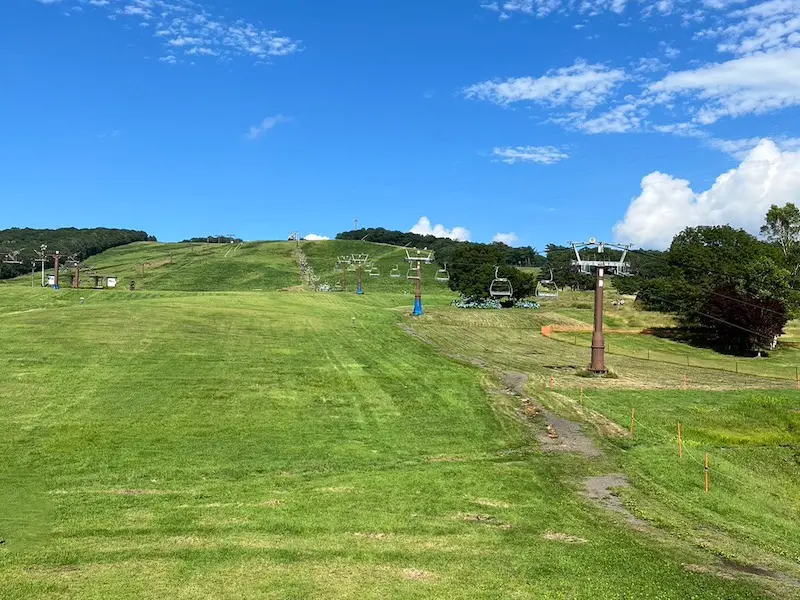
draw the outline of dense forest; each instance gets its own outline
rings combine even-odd
[[[0,269],[0,279],[12,278],[30,272],[33,260],[43,245],[47,246],[46,253],[58,251],[64,257],[74,256],[78,260],[82,260],[111,248],[139,241],[156,241],[156,238],[142,231],[102,228],[81,229],[71,228],[48,229],[12,228],[0,231]]]
[[[224,235],[209,235],[211,236],[199,237],[195,237],[183,240],[179,243],[218,243],[222,244],[235,243],[241,243],[243,240],[234,236]]]
[[[511,247],[502,243],[482,244],[437,237],[430,235],[425,236],[413,233],[379,228],[363,228],[361,229],[348,231],[337,234],[336,239],[343,240],[359,240],[403,246],[408,246],[420,248],[424,247],[435,252],[435,259],[438,264],[452,263],[456,249],[460,247],[482,247],[493,248],[492,255],[505,265],[538,267],[545,263],[545,258],[538,253],[534,247]]]

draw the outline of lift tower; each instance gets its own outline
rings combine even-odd
[[[598,242],[594,237],[587,242],[571,242],[577,260],[572,261],[572,265],[579,267],[582,273],[590,274],[594,271],[596,279],[594,302],[594,322],[591,346],[591,358],[590,371],[600,375],[608,373],[605,364],[605,342],[603,330],[603,304],[605,276],[612,273],[621,276],[630,275],[630,264],[625,261],[630,245],[609,244],[602,242]],[[621,256],[619,260],[606,260],[605,255],[606,247],[621,251]],[[585,253],[591,252],[595,255],[593,260],[581,256],[581,251]]]

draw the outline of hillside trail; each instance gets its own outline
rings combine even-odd
[[[564,412],[576,416],[579,420],[569,419],[545,408],[540,401],[528,394],[529,374],[504,370],[498,365],[492,365],[490,359],[449,352],[407,324],[400,324],[401,328],[407,333],[451,359],[480,369],[490,375],[489,380],[496,382],[497,387],[487,390],[491,394],[501,394],[517,398],[520,404],[517,413],[530,427],[538,443],[539,450],[546,453],[567,453],[597,462],[605,456],[597,441],[584,430],[586,426],[594,427],[600,437],[627,437],[629,432],[599,413],[577,404],[572,400],[552,391],[548,392],[549,403],[562,408]],[[693,551],[692,547],[663,530],[638,517],[627,508],[618,491],[632,487],[626,473],[611,472],[589,476],[580,481],[579,494],[606,513],[615,515],[625,526],[655,539],[668,546],[679,546],[685,551]],[[721,578],[731,579],[745,576],[766,582],[769,590],[776,584],[781,592],[800,589],[800,581],[787,574],[725,560],[710,564],[687,563],[682,566],[688,571],[709,573]]]

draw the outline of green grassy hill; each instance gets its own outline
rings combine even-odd
[[[0,585],[3,598],[386,598],[790,598],[800,587],[797,514],[800,417],[795,380],[762,378],[798,363],[799,351],[790,347],[724,372],[725,357],[649,335],[610,333],[608,362],[618,377],[598,379],[581,376],[589,357],[585,331],[592,319],[591,293],[565,293],[536,310],[463,310],[447,305],[453,294],[435,280],[435,265],[424,268],[425,317],[412,318],[401,248],[362,242],[325,241],[299,244],[321,281],[338,282],[337,255],[369,252],[382,275],[365,279],[366,295],[344,294],[303,291],[294,242],[270,242],[234,245],[140,243],[108,251],[88,261],[98,272],[122,278],[120,291],[71,290],[65,272],[62,291],[40,288],[24,278],[0,286],[0,497]],[[614,305],[611,291],[604,320],[611,331],[670,325],[670,317]],[[711,456],[711,489],[704,493],[702,458]],[[683,424],[684,459],[678,455],[675,432]],[[559,325],[564,333],[542,336],[543,325]],[[665,356],[689,357],[690,366],[661,359]],[[127,292],[127,279],[137,280],[137,292]],[[387,277],[397,263],[404,277]],[[636,432],[627,429],[635,408]]]
[[[320,282],[327,282],[332,285],[340,282],[341,270],[334,267],[339,255],[368,254],[370,260],[380,274],[379,276],[364,275],[363,280],[365,291],[399,291],[403,290],[414,291],[414,282],[407,279],[408,264],[404,262],[406,254],[404,249],[396,246],[357,241],[333,240],[317,242],[303,242],[301,246],[316,274],[320,278]],[[435,277],[439,266],[435,264],[422,266],[423,290],[440,292],[448,290],[446,283],[436,281]],[[357,274],[350,272],[347,274],[349,288],[354,288]],[[392,270],[396,267],[400,277],[395,278],[391,277]]]
[[[0,287],[0,332],[4,345],[0,401],[0,565],[0,596],[17,599],[198,598],[624,598],[765,598],[756,582],[714,576],[715,557],[698,548],[639,532],[579,494],[582,478],[618,470],[614,452],[591,461],[579,455],[541,452],[530,425],[518,416],[518,399],[503,393],[488,393],[485,373],[472,365],[454,361],[397,325],[404,321],[393,294],[239,293],[50,291],[9,285]],[[489,329],[444,327],[442,339],[462,352],[462,341],[472,346]],[[537,312],[479,311],[500,318],[535,318]],[[523,357],[542,339],[528,331]],[[507,354],[480,353],[484,358],[497,357],[505,369]],[[36,307],[47,296],[65,304]],[[456,317],[471,313],[442,307]],[[261,245],[263,253],[286,245]]]
[[[293,242],[250,242],[242,244],[162,243],[140,242],[112,249],[86,260],[82,267],[82,287],[91,287],[93,281],[89,273],[118,277],[120,289],[128,289],[131,280],[135,281],[136,290],[190,291],[271,291],[302,285],[296,254],[297,245]],[[301,242],[299,247],[306,255],[321,283],[339,284],[342,272],[334,268],[338,255],[367,254],[381,275],[373,277],[365,273],[363,278],[365,291],[400,292],[413,290],[413,282],[406,279],[407,267],[404,250],[395,246],[357,241]],[[447,292],[447,284],[435,280],[438,265],[424,265],[423,270],[423,286],[427,291]],[[61,287],[71,286],[72,270],[63,269],[60,278]],[[348,289],[355,290],[356,273],[348,272]],[[397,279],[389,276],[396,265],[400,274]],[[21,277],[16,283],[27,283],[31,278]],[[38,282],[38,272],[33,279]]]
[[[225,291],[273,290],[300,284],[299,270],[292,255],[293,245],[287,242],[268,242],[237,244],[200,244],[192,243],[172,244],[150,243],[144,242],[112,249],[85,261],[84,269],[92,269],[101,274],[120,278],[120,285],[126,290],[131,280],[136,281],[136,290]],[[61,282],[62,286],[69,285],[69,273],[64,273]],[[84,272],[83,285],[87,286],[91,284],[88,274]]]

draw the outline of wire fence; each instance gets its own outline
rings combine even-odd
[[[650,438],[655,438],[659,444],[673,447],[672,452],[676,460],[681,461],[685,455],[698,466],[698,486],[703,485],[708,493],[713,478],[721,477],[730,483],[734,489],[743,489],[753,492],[762,491],[762,486],[756,485],[741,476],[734,476],[726,474],[724,469],[736,468],[732,463],[713,453],[714,448],[694,439],[685,437],[681,429],[681,424],[677,421],[672,425],[674,433],[669,433],[662,427],[650,424],[641,418],[641,411],[638,415],[633,407],[629,424],[632,439],[637,439],[636,430],[644,430]],[[591,404],[600,403],[600,399],[587,394],[582,385],[578,402],[591,408]],[[701,448],[701,456],[695,455],[695,448]],[[710,463],[706,463],[707,457],[711,457]],[[616,422],[624,427],[624,423]]]
[[[713,357],[704,358],[694,354],[673,352],[649,349],[638,349],[627,347],[621,343],[617,344],[614,340],[606,337],[606,354],[691,368],[707,369],[769,379],[776,379],[796,381],[800,388],[800,366],[769,364],[767,359],[744,359]],[[551,328],[546,332],[544,327],[542,333],[551,339],[580,347],[591,348],[591,339],[586,337],[586,332],[561,332],[555,331]]]

